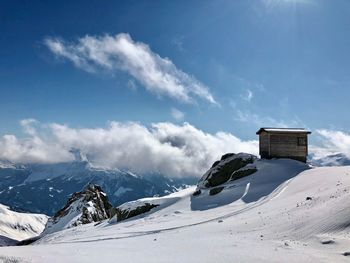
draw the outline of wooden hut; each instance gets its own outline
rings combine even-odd
[[[311,132],[305,129],[301,128],[260,128],[256,133],[259,137],[259,153],[262,158],[289,158],[301,161],[305,163],[307,158],[308,152],[308,134],[311,134]]]

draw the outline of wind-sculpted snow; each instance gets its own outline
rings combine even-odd
[[[43,237],[32,246],[0,249],[0,255],[7,257],[21,256],[24,260],[35,262],[100,262],[104,261],[137,262],[308,262],[348,262],[350,242],[349,230],[350,167],[326,167],[310,169],[307,165],[293,160],[258,160],[254,162],[258,172],[243,178],[225,183],[225,189],[215,196],[203,193],[198,196],[193,196],[196,186],[162,197],[142,199],[135,202],[123,204],[123,208],[134,208],[145,202],[159,205],[146,213],[118,222],[106,220],[97,225],[89,224],[54,233]]]
[[[40,235],[44,228],[47,221],[47,216],[39,214],[18,213],[10,210],[9,207],[0,204],[0,245],[12,245],[18,241],[34,237]]]
[[[253,171],[253,173],[248,172],[246,176],[234,180],[230,180],[220,185],[221,189],[220,193],[214,195],[209,192],[218,187],[207,187],[203,185],[205,176],[199,181],[196,191],[200,191],[199,195],[193,195],[191,204],[192,210],[205,210],[235,202],[239,200],[248,203],[253,203],[265,198],[278,189],[279,187],[298,174],[303,171],[310,168],[309,166],[304,163],[288,159],[265,160],[255,158],[253,162],[242,167],[235,171],[230,171],[233,175],[239,171],[245,170],[248,171]],[[229,162],[229,160],[224,160],[224,164]],[[235,155],[230,158],[235,158]]]

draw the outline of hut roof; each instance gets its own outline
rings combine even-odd
[[[303,128],[278,128],[266,127],[262,127],[255,133],[259,135],[260,133],[264,131],[270,133],[302,133],[311,134],[311,131],[307,130]]]

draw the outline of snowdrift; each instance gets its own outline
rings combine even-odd
[[[199,183],[201,194],[193,196],[198,187],[192,187],[164,197],[139,199],[122,205],[123,210],[131,210],[146,203],[157,205],[146,213],[140,214],[120,222],[116,220],[106,220],[99,224],[88,224],[46,235],[31,246],[17,248],[13,247],[0,248],[0,254],[6,257],[19,256],[23,259],[35,262],[85,262],[108,261],[137,262],[276,262],[348,262],[350,253],[350,223],[350,166],[336,167],[312,168],[297,161],[279,159],[281,160],[255,160],[251,165],[255,166],[257,172],[234,181],[228,181],[218,186],[224,187],[222,191],[214,195],[210,195],[211,188]]]
[[[12,245],[19,241],[37,236],[43,231],[48,218],[46,215],[38,214],[20,213],[12,211],[6,206],[0,204],[0,246],[5,245]]]

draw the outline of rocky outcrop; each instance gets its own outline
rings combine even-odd
[[[137,206],[125,207],[121,206],[117,208],[116,209],[116,213],[113,220],[119,222],[138,215],[148,212],[152,209],[159,206],[158,204],[145,203],[141,203]]]
[[[198,188],[206,188],[215,187],[225,183],[231,180],[235,180],[249,175],[257,171],[255,166],[252,165],[257,158],[256,156],[250,154],[242,153],[237,154],[229,153],[222,156],[220,161],[216,161],[213,165],[203,176],[200,180],[198,184]]]
[[[225,187],[221,186],[219,187],[215,187],[211,189],[210,188],[209,195],[215,195],[221,192],[224,188]]]
[[[108,219],[113,216],[114,210],[112,205],[109,201],[107,196],[98,185],[90,184],[83,191],[74,193],[69,199],[66,205],[60,210],[51,218],[50,218],[46,227],[44,231],[44,234],[55,232],[60,230],[94,222],[98,222],[103,220]]]
[[[214,196],[224,191],[226,187],[229,187],[231,181],[234,181],[244,177],[248,176],[257,172],[256,164],[254,164],[257,159],[257,157],[253,155],[245,153],[240,153],[236,154],[232,153],[228,153],[223,155],[220,160],[214,162],[212,166],[202,177],[197,184],[197,188],[193,194],[193,197],[200,196],[204,193],[210,196]]]

